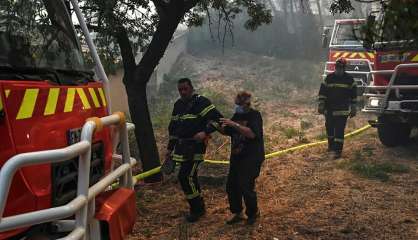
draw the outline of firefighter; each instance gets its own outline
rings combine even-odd
[[[245,210],[247,217],[246,223],[250,225],[254,224],[259,215],[255,185],[255,179],[259,176],[261,165],[265,158],[263,134],[263,127],[262,118],[260,112],[251,108],[251,94],[244,91],[237,94],[235,101],[236,105],[235,109],[235,113],[231,119],[221,119],[221,133],[231,136],[231,149],[230,166],[228,176],[226,189],[230,207],[233,217],[225,223],[230,224],[234,224],[244,220],[242,212],[243,211],[242,200],[244,200],[246,209]]]
[[[356,116],[356,111],[357,89],[356,84],[351,76],[345,72],[347,62],[345,58],[340,58],[336,60],[334,72],[326,76],[325,81],[320,85],[319,96],[318,112],[325,115],[325,124],[328,140],[328,152],[334,155],[335,160],[336,159],[340,158],[343,149],[344,139],[344,131],[346,126],[347,118]]]
[[[197,173],[199,164],[204,160],[204,156],[206,149],[207,140],[210,134],[216,130],[212,123],[219,123],[219,120],[222,116],[209,99],[194,93],[194,89],[191,80],[187,78],[183,78],[178,81],[178,90],[181,98],[175,102],[170,123],[168,128],[169,132],[169,142],[167,148],[166,159],[171,159],[180,164],[180,169],[178,175],[179,182],[188,202],[190,207],[190,211],[186,218],[187,222],[196,222],[199,218],[205,214],[205,208]]]

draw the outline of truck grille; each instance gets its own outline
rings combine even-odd
[[[76,197],[77,190],[78,172],[78,158],[76,158],[60,163],[52,164],[51,168],[52,170],[52,205],[53,207],[65,205],[66,204]],[[92,151],[90,171],[90,186],[91,186],[98,182],[104,174],[104,147],[102,142],[92,144]]]
[[[401,109],[404,109],[412,111],[418,111],[418,102],[401,102]]]
[[[365,72],[369,72],[370,70],[369,65],[348,65],[350,64],[346,65],[346,71],[354,71]]]

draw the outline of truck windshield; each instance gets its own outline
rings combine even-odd
[[[87,69],[84,63],[77,36],[76,36],[72,22],[65,4],[62,0],[0,0],[0,66],[20,69],[24,68],[65,70],[72,71],[86,71]]]
[[[357,46],[361,47],[363,43],[359,40],[360,36],[360,30],[361,24],[355,24],[351,23],[351,24],[346,23],[344,24],[338,24],[336,27],[333,38],[331,44],[331,45],[346,46]]]

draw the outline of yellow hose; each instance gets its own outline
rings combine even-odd
[[[314,142],[301,145],[282,150],[271,153],[266,155],[265,158],[268,159],[282,155],[299,150],[307,148],[316,146],[327,143],[327,139],[322,141]],[[145,178],[153,175],[159,172],[161,167],[157,167],[155,168],[150,170],[134,176],[134,178],[138,181]],[[345,138],[349,138],[360,134],[367,130],[371,127],[371,125],[367,125],[350,133],[349,133],[345,135]],[[229,161],[225,160],[204,160],[204,162],[214,164],[229,164]]]

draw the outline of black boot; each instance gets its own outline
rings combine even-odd
[[[340,151],[335,151],[334,158],[334,159],[338,159],[341,158],[342,154],[342,152]]]
[[[335,145],[334,141],[334,137],[330,138],[332,137],[328,137],[328,145],[327,152],[329,152],[334,151],[335,147],[334,145]]]
[[[192,223],[197,222],[201,217],[205,215],[206,211],[204,210],[202,211],[197,213],[191,212],[190,213],[186,215],[186,218],[185,216],[187,222]]]
[[[248,225],[254,225],[257,220],[260,216],[260,211],[258,210],[256,214],[252,216],[248,216],[246,223]]]
[[[202,197],[197,197],[196,198],[188,200],[190,207],[190,212],[187,216],[186,214],[186,219],[187,221],[192,223],[197,221],[206,213],[205,209],[205,205]]]
[[[238,214],[234,214],[234,215],[231,219],[226,221],[226,224],[231,225],[238,223],[244,220],[243,214],[241,213],[236,213]]]

